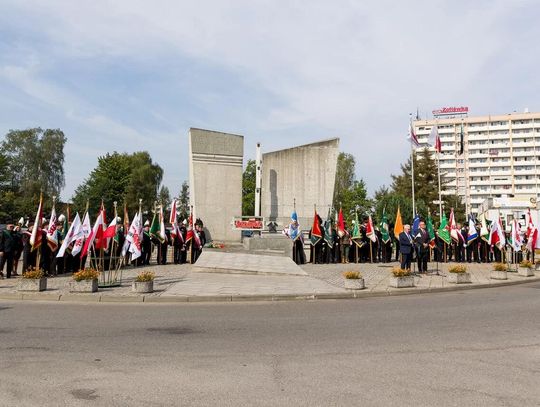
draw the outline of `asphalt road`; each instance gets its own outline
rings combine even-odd
[[[458,292],[349,300],[307,302],[151,305],[42,303],[28,302],[0,302],[0,406],[253,406],[260,405],[277,406],[540,406],[540,283],[527,285]]]

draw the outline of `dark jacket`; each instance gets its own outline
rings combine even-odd
[[[431,239],[430,239],[428,231],[424,229],[424,232],[420,229],[418,229],[418,231],[414,239],[414,241],[417,246],[418,250],[423,251],[427,250],[427,247],[424,247],[424,244],[428,244],[429,243]]]
[[[17,248],[17,243],[14,235],[15,233],[16,232],[5,230],[1,232],[0,237],[0,252],[10,253],[14,253]]]
[[[412,251],[412,243],[409,239],[409,238],[405,232],[400,232],[399,237],[400,253],[405,254],[410,254]]]

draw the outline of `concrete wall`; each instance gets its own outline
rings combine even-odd
[[[189,132],[190,186],[190,200],[194,208],[194,215],[202,219],[211,239],[217,241],[231,242],[240,240],[240,232],[232,230],[231,221],[234,216],[242,216],[242,192],[243,136],[213,131],[191,128]]]
[[[339,139],[335,138],[292,148],[263,154],[262,165],[262,187],[261,214],[267,221],[274,220],[283,225],[288,224],[293,208],[293,201],[296,197],[296,207],[302,229],[310,229],[313,218],[314,204],[316,204],[318,211],[324,219],[332,203],[339,150]]]

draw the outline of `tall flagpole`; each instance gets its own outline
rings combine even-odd
[[[438,192],[439,208],[440,222],[442,222],[442,205],[441,188],[441,184],[440,165],[440,152],[437,151],[437,158],[438,178]]]
[[[409,134],[411,149],[411,172],[412,194],[412,218],[414,219],[416,214],[415,201],[415,195],[414,174],[414,150],[412,136],[413,129],[412,120],[412,113],[410,113],[410,130],[411,134]]]

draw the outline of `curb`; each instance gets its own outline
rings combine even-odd
[[[266,294],[256,295],[226,295],[204,296],[180,296],[128,295],[124,296],[95,294],[58,294],[31,292],[10,293],[0,294],[0,300],[63,302],[90,303],[189,303],[203,303],[264,301],[269,302],[290,301],[338,300],[343,299],[355,299],[433,293],[439,293],[519,285],[534,282],[540,282],[540,277],[523,277],[523,280],[512,280],[491,284],[457,284],[445,287],[414,289],[409,288],[380,291],[358,290],[352,290],[344,292],[328,293],[306,293],[270,295]]]

